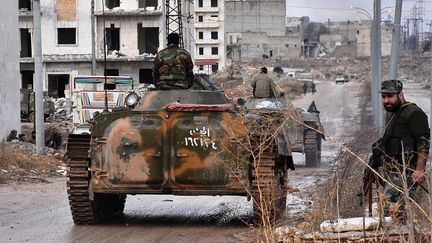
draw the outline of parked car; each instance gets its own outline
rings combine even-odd
[[[348,75],[339,75],[341,76],[337,76],[335,80],[336,84],[341,83],[349,82],[349,78]]]

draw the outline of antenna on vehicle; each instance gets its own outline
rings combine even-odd
[[[108,107],[107,88],[107,65],[106,54],[107,56],[106,49],[106,30],[105,19],[104,10],[105,6],[105,2],[106,1],[102,0],[102,11],[104,36],[103,38],[104,52],[104,108],[103,112],[109,112]]]

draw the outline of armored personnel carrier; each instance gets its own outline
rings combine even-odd
[[[317,108],[314,101],[312,101],[307,110],[300,108],[295,108],[296,115],[298,119],[297,121],[289,120],[287,124],[290,128],[288,129],[289,133],[289,137],[292,147],[292,152],[299,152],[305,154],[305,167],[316,167],[320,166],[321,162],[321,143],[323,139],[325,140],[324,132],[324,128],[320,121],[320,112]]]
[[[284,214],[286,204],[287,168],[293,163],[287,135],[279,130],[281,120],[276,118],[274,114],[258,111],[253,114],[243,116],[221,91],[197,90],[177,90],[146,90],[141,96],[131,91],[125,98],[126,107],[118,107],[109,112],[103,112],[93,117],[89,132],[80,134],[70,134],[67,148],[69,169],[67,187],[72,216],[75,224],[92,224],[101,222],[105,219],[123,213],[127,194],[213,195],[235,195],[246,196],[253,201],[253,215],[256,223],[273,223]]]

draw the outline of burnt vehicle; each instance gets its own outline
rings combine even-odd
[[[149,90],[144,92],[141,97],[131,91],[125,98],[126,107],[113,108],[111,112],[103,112],[93,117],[89,133],[70,134],[67,147],[69,169],[67,187],[71,211],[75,224],[94,224],[123,212],[127,194],[216,195],[235,195],[246,196],[253,201],[253,212],[256,223],[273,222],[283,215],[286,204],[287,168],[292,159],[286,138],[278,133],[264,133],[250,130],[255,122],[264,122],[265,114],[259,119],[245,118],[227,98],[223,92],[208,90]],[[275,118],[271,126],[275,131],[279,127]]]
[[[324,132],[324,128],[320,121],[320,112],[317,108],[314,101],[312,101],[307,110],[300,108],[295,108],[296,116],[298,121],[290,120],[288,121],[289,131],[289,137],[292,147],[292,152],[299,152],[305,154],[305,167],[316,167],[320,166],[321,162],[321,144],[322,140],[325,140]]]
[[[32,122],[34,121],[35,117],[35,95],[32,89],[20,89],[20,108],[21,120],[26,120]],[[54,103],[53,101],[49,99],[47,92],[43,92],[44,112],[44,119],[45,119],[49,117],[53,114],[55,110]]]

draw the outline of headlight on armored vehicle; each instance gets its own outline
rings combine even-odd
[[[125,99],[125,102],[126,106],[130,108],[134,108],[140,99],[140,98],[137,93],[133,92],[128,93]]]

